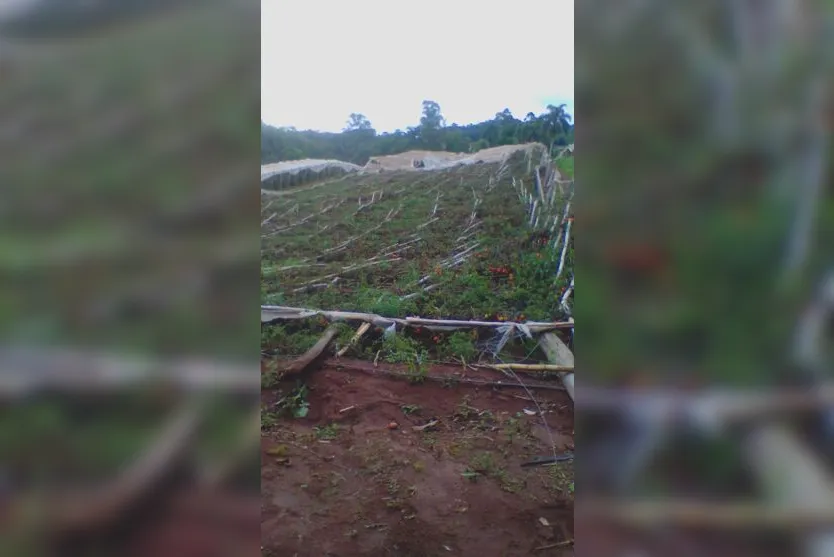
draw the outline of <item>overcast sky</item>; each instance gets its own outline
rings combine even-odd
[[[351,112],[364,113],[379,132],[418,125],[424,98],[438,102],[448,123],[466,124],[489,119],[506,107],[521,119],[529,112],[541,113],[547,104],[567,104],[568,113],[573,114],[574,65],[573,0],[515,0],[495,3],[471,0],[262,0],[262,95],[262,118],[267,124],[325,131],[341,131]]]

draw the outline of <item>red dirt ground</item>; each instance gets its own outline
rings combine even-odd
[[[396,556],[400,557],[469,556],[572,555],[573,523],[572,465],[568,463],[550,467],[520,468],[520,464],[534,456],[552,454],[551,441],[540,416],[523,412],[537,409],[523,389],[425,381],[421,385],[372,373],[372,363],[344,360],[353,370],[337,368],[331,361],[307,375],[309,414],[304,418],[281,418],[269,421],[262,437],[262,543],[264,556],[289,557]],[[541,406],[558,452],[573,449],[573,415],[571,399],[562,390],[537,390],[533,393]],[[264,390],[261,401],[267,415],[278,397],[278,390]],[[497,373],[468,371],[468,378],[511,381]],[[420,432],[412,428],[438,419],[438,425]],[[433,368],[428,375],[451,374],[453,368]],[[295,382],[277,387],[285,393],[295,386]]]

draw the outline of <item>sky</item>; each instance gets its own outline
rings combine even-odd
[[[418,125],[423,99],[437,101],[448,123],[468,124],[493,118],[496,113],[508,107],[516,117],[523,118],[528,112],[543,113],[547,104],[566,104],[568,113],[573,114],[574,74],[574,0],[516,0],[495,3],[469,0],[261,0],[261,100],[262,120],[268,124],[333,132],[343,129],[351,112],[364,113],[379,133]]]

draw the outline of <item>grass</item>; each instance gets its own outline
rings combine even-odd
[[[339,428],[338,424],[330,424],[323,426],[318,426],[314,427],[315,436],[319,440],[333,440],[337,438],[339,434]]]

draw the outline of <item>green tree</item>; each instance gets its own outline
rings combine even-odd
[[[443,145],[443,140],[441,131],[445,123],[445,119],[442,114],[439,104],[434,101],[428,100],[422,101],[422,116],[420,120],[419,134],[420,142],[425,149],[442,149]]]
[[[344,129],[345,132],[358,131],[374,131],[371,123],[367,117],[360,113],[350,113],[347,125]]]
[[[544,114],[545,128],[548,140],[547,142],[551,144],[566,144],[567,141],[565,137],[571,129],[571,116],[565,110],[566,104],[561,104],[557,106],[553,105],[547,105],[547,113]],[[562,141],[556,141],[560,139],[561,137]]]

